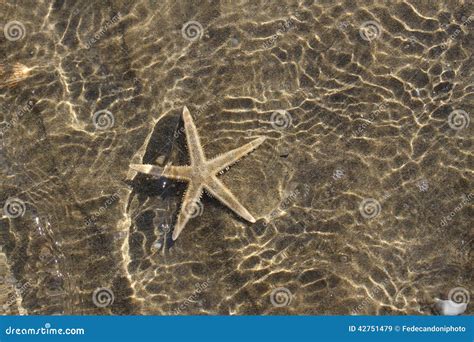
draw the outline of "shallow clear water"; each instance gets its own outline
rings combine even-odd
[[[439,2],[285,1],[147,1],[4,1],[0,2],[0,123],[0,203],[4,208],[0,224],[0,313],[9,314],[433,314],[436,298],[468,300],[473,288],[472,248],[473,244],[472,217],[473,155],[472,151],[473,65],[474,5],[456,1]],[[199,215],[190,220],[176,242],[170,238],[187,184],[139,175],[129,169],[131,163],[186,165],[188,156],[181,115],[184,105],[191,111],[207,157],[211,158],[264,135],[267,140],[219,177],[258,221],[252,225],[206,194]]]

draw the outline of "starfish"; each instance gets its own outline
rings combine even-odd
[[[147,164],[130,164],[130,168],[136,171],[153,176],[162,177],[179,181],[185,181],[189,183],[187,190],[184,196],[182,204],[173,233],[172,239],[176,240],[191,217],[195,216],[196,210],[202,209],[201,205],[199,201],[204,190],[224,204],[241,217],[250,222],[255,223],[255,219],[224,184],[217,178],[217,174],[222,172],[237,161],[255,149],[264,142],[265,137],[258,138],[240,147],[227,152],[212,159],[208,160],[205,156],[195,124],[186,105],[183,110],[183,118],[186,137],[190,160],[190,165],[182,166],[174,166],[169,164],[162,168],[158,166]]]

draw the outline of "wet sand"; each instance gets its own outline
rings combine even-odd
[[[312,314],[432,314],[436,297],[446,299],[459,287],[462,295],[472,294],[473,196],[472,110],[474,101],[472,45],[474,5],[460,1],[333,2],[207,1],[110,1],[103,4],[80,1],[0,1],[0,135],[0,204],[4,209],[0,222],[0,280],[2,314],[212,314]],[[180,112],[187,105],[195,121],[206,155],[210,158],[265,135],[266,142],[219,177],[257,219],[252,225],[206,194],[202,199],[202,212],[191,220],[175,242],[170,238],[186,184],[139,175],[129,169],[129,163],[186,165],[188,157]],[[472,314],[472,303],[465,313]]]

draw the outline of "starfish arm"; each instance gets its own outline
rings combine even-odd
[[[146,164],[130,164],[129,167],[135,171],[142,173],[143,173],[158,177],[161,177],[163,170],[164,169],[158,166]]]
[[[235,163],[235,162],[255,149],[265,141],[265,137],[260,137],[240,147],[233,150],[227,152],[209,161],[208,162],[209,169],[214,171],[216,173]]]
[[[190,181],[191,177],[191,172],[192,170],[190,166],[177,166],[167,165],[164,169],[162,175],[164,177],[171,179],[183,181],[182,180]]]
[[[182,204],[173,233],[172,238],[174,240],[176,240],[190,218],[199,215],[202,210],[202,206],[199,201],[202,193],[202,186],[197,184],[193,182],[190,182],[187,190],[184,196]]]
[[[204,186],[207,191],[214,197],[220,201],[228,207],[237,214],[246,220],[253,223],[257,221],[253,217],[240,203],[237,199],[232,193],[217,177],[213,176]]]
[[[183,110],[183,118],[186,135],[187,143],[191,164],[194,165],[205,160],[204,154],[198,133],[196,127],[189,111],[186,105]]]
[[[158,166],[146,164],[130,164],[130,168],[138,172],[146,174],[157,177],[163,177],[176,180],[190,180],[191,168],[188,166],[176,166],[168,165],[163,168]]]

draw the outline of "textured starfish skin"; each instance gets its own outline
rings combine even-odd
[[[264,142],[265,138],[263,137],[258,138],[242,146],[209,160],[206,159],[199,137],[197,130],[189,111],[187,107],[183,108],[183,119],[191,165],[185,166],[178,166],[168,165],[163,168],[157,166],[146,164],[130,164],[130,168],[136,171],[158,177],[164,177],[175,180],[189,182],[182,204],[173,233],[172,239],[176,240],[188,221],[192,216],[190,208],[196,207],[204,190],[224,204],[241,217],[250,222],[254,223],[255,219],[224,184],[216,177],[216,175],[255,149]]]

